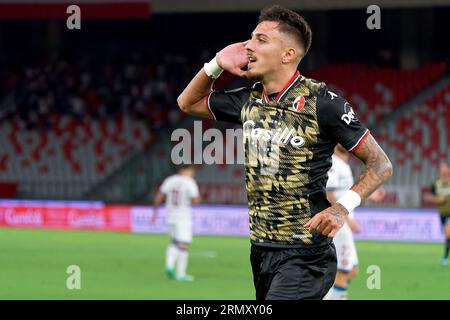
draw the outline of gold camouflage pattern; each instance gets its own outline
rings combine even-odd
[[[312,244],[312,236],[303,226],[311,217],[311,209],[305,187],[310,181],[310,162],[313,157],[312,147],[316,144],[320,131],[318,121],[316,104],[318,95],[323,93],[326,88],[325,84],[300,76],[281,100],[277,102],[272,99],[267,103],[263,101],[262,86],[255,85],[248,101],[243,107],[241,114],[241,119],[244,126],[244,133],[246,180],[248,198],[250,233],[250,239],[257,243],[272,243],[289,245],[295,243]],[[304,99],[304,106],[299,110],[295,108],[294,101],[301,95]]]

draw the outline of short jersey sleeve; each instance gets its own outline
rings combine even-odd
[[[319,96],[317,100],[317,111],[320,130],[331,140],[342,145],[347,150],[354,153],[369,134],[369,130],[360,123],[351,105],[346,100],[331,92],[328,90],[324,96]]]
[[[250,94],[250,88],[240,88],[235,90],[223,91],[212,91],[207,98],[207,105],[213,116],[215,120],[220,121],[230,122],[234,123],[241,124],[241,119],[240,115],[244,104],[248,101]]]
[[[161,185],[159,189],[163,194],[167,194],[169,191],[169,186],[170,188],[169,184],[170,184],[168,179],[165,179]]]

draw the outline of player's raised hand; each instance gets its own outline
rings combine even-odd
[[[226,47],[216,54],[216,58],[217,64],[223,69],[236,76],[245,77],[246,72],[240,69],[248,65],[249,60],[245,46],[247,41],[232,44]]]
[[[348,213],[347,209],[339,203],[335,203],[330,207],[318,213],[304,225],[310,233],[317,232],[329,237],[334,237],[339,229],[343,226],[346,220]]]

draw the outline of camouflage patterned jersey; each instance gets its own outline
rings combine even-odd
[[[350,152],[355,151],[369,133],[358,121],[351,106],[343,99],[327,89],[326,85],[304,77],[297,71],[281,92],[269,96],[265,94],[262,84],[257,83],[251,87],[228,91],[213,91],[207,99],[208,107],[216,120],[242,124],[245,150],[246,184],[248,197],[250,236],[252,243],[256,245],[276,247],[298,247],[322,245],[330,241],[327,237],[317,234],[310,234],[303,226],[312,216],[330,206],[326,196],[327,173],[331,166],[331,158],[335,144],[340,143]]]

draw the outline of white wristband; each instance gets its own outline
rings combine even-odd
[[[205,73],[206,73],[208,77],[212,77],[210,78],[216,79],[220,76],[224,69],[221,68],[218,64],[215,57],[208,63],[205,63],[204,66]]]
[[[337,199],[337,203],[339,203],[346,208],[349,213],[351,212],[357,207],[361,204],[361,198],[358,193],[352,190],[349,190],[345,192],[343,196],[342,195],[338,201]]]

